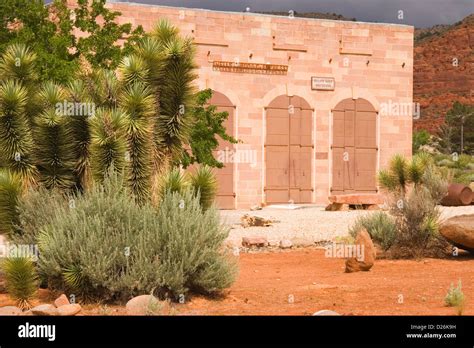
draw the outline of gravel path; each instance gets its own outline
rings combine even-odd
[[[224,222],[232,227],[228,239],[228,245],[241,247],[242,237],[248,237],[253,236],[266,237],[271,246],[277,246],[281,240],[287,239],[292,241],[294,246],[309,246],[319,242],[332,241],[339,236],[346,236],[349,228],[359,216],[372,213],[371,211],[357,210],[334,212],[325,211],[323,206],[303,206],[301,209],[289,210],[266,207],[259,211],[239,210],[220,211]],[[262,217],[274,221],[278,221],[267,227],[255,227],[243,228],[240,224],[240,217],[246,214]],[[441,218],[444,219],[457,215],[468,214],[474,214],[474,205],[463,207],[440,207],[442,212]]]

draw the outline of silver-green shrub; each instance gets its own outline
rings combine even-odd
[[[223,252],[222,244],[229,231],[220,223],[218,211],[213,208],[203,212],[198,198],[189,192],[166,194],[158,209],[148,204],[138,205],[123,184],[123,179],[114,173],[102,185],[96,186],[86,194],[77,196],[74,207],[64,206],[59,208],[53,220],[42,229],[39,239],[40,256],[38,264],[41,274],[49,280],[49,285],[89,299],[112,300],[125,300],[132,296],[153,293],[162,297],[168,296],[175,299],[191,291],[210,293],[217,292],[229,286],[236,277],[236,265]]]

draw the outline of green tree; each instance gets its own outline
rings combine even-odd
[[[421,131],[417,131],[413,132],[413,140],[412,147],[413,153],[415,153],[419,151],[420,147],[421,147],[428,144],[431,136],[429,132],[425,130],[419,130]]]
[[[219,146],[219,140],[217,137],[234,144],[238,143],[238,140],[227,134],[224,124],[228,117],[228,112],[218,112],[217,107],[209,104],[209,102],[212,97],[212,89],[208,89],[200,91],[196,95],[196,99],[195,106],[192,111],[193,122],[189,140],[190,151],[184,148],[181,163],[185,168],[192,164],[197,163],[204,164],[213,167],[221,168],[225,165],[216,159],[213,153]]]
[[[445,120],[445,125],[439,135],[441,139],[441,148],[447,148],[449,144],[453,151],[460,153],[474,154],[474,106],[455,102],[452,107],[447,113]]]

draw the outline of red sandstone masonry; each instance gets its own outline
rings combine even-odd
[[[258,152],[256,166],[252,169],[246,164],[235,164],[234,188],[238,208],[247,208],[252,205],[264,202],[263,190],[264,166],[262,153],[264,141],[264,108],[276,97],[287,94],[301,96],[314,109],[313,154],[313,203],[327,204],[331,184],[330,169],[331,158],[330,139],[331,124],[330,111],[342,100],[348,98],[366,98],[378,111],[382,102],[412,103],[413,87],[413,27],[402,25],[367,23],[280,17],[247,13],[233,13],[128,3],[108,2],[109,7],[123,13],[119,21],[143,26],[145,30],[150,30],[159,19],[166,18],[179,28],[182,34],[204,41],[228,46],[198,45],[197,61],[199,66],[198,88],[211,88],[226,95],[236,107],[235,126],[236,134],[245,144],[245,150],[250,147]],[[379,121],[379,166],[384,167],[395,153],[411,155],[412,118],[408,116],[380,116]],[[213,71],[210,60],[281,64],[290,66],[286,76],[233,73]],[[311,76],[334,77],[337,88],[333,91],[312,91],[310,87]],[[339,52],[341,38],[361,50],[369,50],[372,55],[344,55]],[[274,44],[306,48],[306,52],[273,49]],[[316,153],[327,153],[328,157],[315,155]],[[344,58],[348,59],[348,67],[344,66]]]

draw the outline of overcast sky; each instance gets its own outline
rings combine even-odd
[[[178,6],[233,11],[244,11],[248,6],[252,12],[273,11],[285,11],[293,10],[299,12],[327,12],[340,14],[350,18],[354,17],[360,21],[380,22],[409,24],[418,27],[426,27],[438,24],[453,24],[470,14],[474,13],[474,0],[133,0],[132,2],[148,3],[171,6]],[[404,17],[403,21],[398,19],[399,10],[403,10]]]

